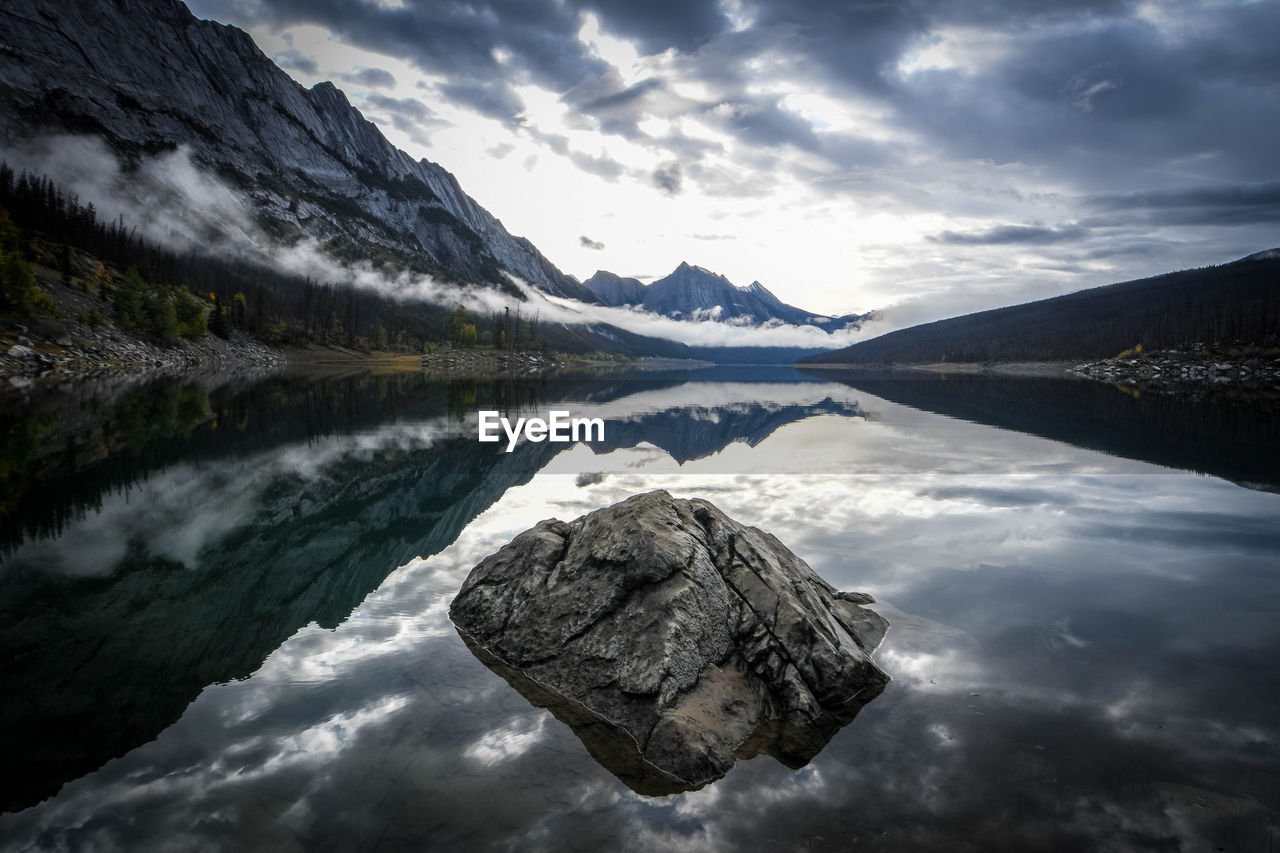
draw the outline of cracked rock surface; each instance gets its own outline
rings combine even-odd
[[[474,567],[451,606],[450,616],[475,654],[530,699],[572,726],[596,758],[633,789],[649,795],[695,789],[723,776],[736,760],[767,752],[793,768],[805,765],[889,680],[869,657],[884,636],[888,622],[866,607],[870,596],[836,591],[772,535],[731,520],[708,501],[675,499],[661,490],[633,497],[570,522],[544,520]]]

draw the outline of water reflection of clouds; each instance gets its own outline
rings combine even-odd
[[[485,733],[462,752],[465,757],[487,767],[518,757],[526,753],[538,742],[543,739],[547,718],[545,714],[532,712]]]
[[[683,465],[648,446],[598,455],[583,446],[561,454],[528,484],[510,489],[442,553],[399,569],[334,631],[308,626],[279,648],[249,680],[209,688],[161,738],[70,785],[51,802],[0,821],[10,837],[135,849],[178,847],[270,848],[318,841],[538,849],[729,850],[781,846],[965,849],[1091,848],[1121,838],[1133,845],[1174,837],[1190,848],[1265,842],[1276,822],[1274,801],[1238,795],[1242,777],[1273,785],[1275,686],[1258,674],[1273,673],[1280,632],[1275,616],[1278,496],[872,401],[876,420],[816,417],[783,428],[753,450],[741,445]],[[838,587],[872,591],[893,626],[878,656],[896,679],[807,769],[796,773],[764,757],[745,762],[710,788],[658,800],[638,798],[592,762],[567,728],[535,709],[469,656],[447,622],[447,603],[471,566],[539,519],[567,518],[658,486],[680,496],[709,495],[728,515],[771,531]]]
[[[563,508],[573,513],[657,486],[679,494],[709,494],[731,515],[774,531],[839,586],[870,590],[972,629],[982,637],[934,653],[914,647],[900,615],[881,655],[899,680],[889,689],[952,700],[962,718],[984,718],[983,704],[992,703],[1007,717],[1025,717],[1043,732],[1076,727],[1078,754],[1094,754],[1123,739],[1129,746],[1117,751],[1148,771],[1179,777],[1180,755],[1221,763],[1237,750],[1277,743],[1274,728],[1226,723],[1220,696],[1240,695],[1239,668],[1222,659],[1221,638],[1244,644],[1233,652],[1278,647],[1276,625],[1267,610],[1252,619],[1246,600],[1221,601],[1210,585],[1242,570],[1255,573],[1275,567],[1277,498],[1217,481],[967,424],[944,446],[875,455],[873,467],[852,467],[881,423],[849,425],[835,418],[818,418],[783,428],[760,451],[752,469],[768,472],[789,432],[799,446],[814,447],[810,432],[825,420],[846,431],[846,444],[824,442],[847,452],[820,458],[837,475],[727,475],[729,450],[714,459],[630,469],[628,450],[588,464],[629,473],[608,476]],[[1157,796],[1149,803],[1116,805],[1086,791],[1049,834],[1075,831],[1098,840],[1132,819],[1155,831],[1208,840],[1219,816],[1196,819]],[[924,731],[947,732],[946,745],[971,760],[990,738],[966,738],[966,726],[935,720]],[[1267,719],[1264,696],[1246,696],[1244,718]],[[1033,768],[1044,764],[1041,743],[1010,759]],[[1037,781],[1057,786],[1057,766],[1071,761],[1060,752]],[[1062,812],[1053,789],[1035,800],[1041,813]],[[552,462],[547,475],[580,463],[568,454]],[[1133,691],[1133,674],[1148,672],[1155,682]],[[945,720],[950,709],[933,708]]]

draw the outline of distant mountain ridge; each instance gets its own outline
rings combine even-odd
[[[645,285],[636,279],[619,276],[610,272],[599,270],[582,284],[605,306],[617,306],[638,304],[643,300]]]
[[[865,364],[1012,361],[1059,361],[1110,358],[1139,344],[1147,350],[1184,347],[1196,343],[1280,348],[1280,249],[1271,249],[1225,264],[1097,287],[1043,300],[956,317],[902,329],[837,350],[800,359],[801,364]]]
[[[676,319],[710,319],[756,325],[778,322],[799,326],[810,325],[828,332],[859,326],[866,316],[853,314],[834,317],[814,313],[783,303],[757,280],[744,287],[735,286],[726,277],[701,267],[682,262],[672,273],[646,286],[636,279],[622,277],[607,271],[598,271],[582,284],[603,304],[611,306],[629,305]]]
[[[328,81],[306,89],[273,63],[243,30],[194,17],[178,0],[115,3],[104,0],[8,0],[0,9],[0,146],[54,132],[101,136],[126,161],[186,147],[198,165],[211,171],[251,200],[260,227],[284,243],[303,235],[317,238],[339,259],[370,258],[444,279],[512,289],[507,272],[550,294],[594,303],[591,293],[557,268],[526,239],[509,234],[500,221],[465,194],[454,176],[439,165],[398,150]]]

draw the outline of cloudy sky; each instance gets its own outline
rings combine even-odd
[[[571,274],[584,278],[599,268],[647,279],[667,274],[683,259],[721,272],[740,285],[758,278],[786,301],[829,314],[896,306],[899,319],[929,319],[1185,267],[1219,263],[1280,243],[1280,3],[955,0],[832,2],[821,0],[498,0],[489,3],[417,0],[195,0],[194,13],[248,29],[263,50],[306,86],[332,79],[395,144],[453,170],[469,193]]]

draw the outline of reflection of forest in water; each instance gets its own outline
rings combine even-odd
[[[898,373],[890,375],[826,370],[805,371],[814,377],[836,381],[879,398],[921,410],[1039,436],[1106,453],[1220,477],[1246,486],[1274,491],[1280,488],[1280,391],[1248,390],[1225,387],[1192,387],[1178,393],[1163,393],[1087,380],[968,376],[937,378]]]
[[[562,403],[607,414],[607,441],[592,448],[598,453],[648,442],[680,462],[705,457],[738,440],[754,446],[783,425],[818,414],[867,418],[857,391],[918,408],[1123,455],[1273,486],[1280,482],[1274,398],[1240,399],[1227,395],[1180,398],[1125,394],[1100,383],[969,378],[915,381],[842,379],[854,391],[843,397],[828,370],[809,378],[787,370],[759,371],[718,368],[708,371],[569,376],[529,380],[434,380],[417,373],[305,377],[277,375],[241,388],[234,378],[163,380],[105,395],[77,392],[5,409],[0,466],[0,668],[0,732],[10,769],[1,792],[7,809],[29,804],[151,738],[176,719],[206,685],[246,677],[303,625],[337,626],[400,564],[441,550],[511,486],[526,482],[569,445],[522,443],[509,455],[502,444],[479,444],[470,420],[478,408],[528,414]]]
[[[152,472],[180,463],[197,463],[265,451],[277,446],[358,431],[399,419],[425,419],[452,414],[459,422],[479,405],[504,410],[537,405],[542,381],[506,380],[435,382],[418,373],[300,377],[277,376],[243,387],[233,377],[165,378],[99,396],[87,392],[49,395],[26,406],[10,406],[0,422],[0,516],[3,525],[0,554],[10,550],[27,536],[55,536],[68,521],[100,508],[102,495],[136,486]]]

